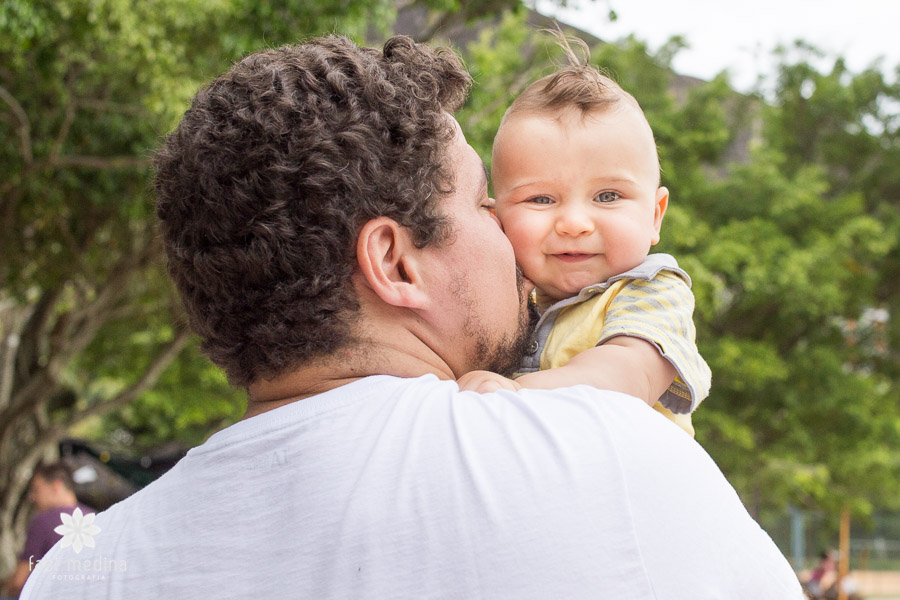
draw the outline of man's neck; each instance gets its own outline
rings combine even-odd
[[[340,350],[333,355],[297,369],[271,380],[263,380],[256,382],[249,387],[247,408],[242,419],[247,419],[282,406],[332,390],[369,376],[384,375],[413,378],[431,373],[444,380],[455,378],[450,368],[436,355],[422,348],[416,353],[407,352],[404,339],[397,337],[395,331],[395,338],[389,342],[356,344],[353,348]],[[386,336],[380,339],[391,339]]]

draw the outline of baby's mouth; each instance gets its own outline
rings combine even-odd
[[[565,262],[579,262],[587,260],[597,255],[590,253],[560,253],[552,255],[556,258]]]

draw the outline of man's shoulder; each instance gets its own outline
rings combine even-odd
[[[380,396],[381,402],[398,406],[402,415],[404,405],[417,415],[433,411],[440,418],[427,421],[436,425],[445,424],[449,427],[457,427],[459,420],[479,421],[480,426],[506,428],[521,420],[533,422],[538,419],[547,427],[560,427],[568,436],[573,433],[571,426],[575,422],[591,430],[589,435],[593,437],[635,430],[632,435],[643,436],[640,430],[650,423],[649,427],[654,428],[654,424],[668,424],[665,419],[658,421],[659,415],[639,399],[611,390],[604,390],[585,385],[577,385],[553,389],[522,389],[517,391],[503,390],[484,394],[468,391],[460,391],[453,381],[439,380],[432,376],[403,380]],[[488,414],[498,418],[485,418]]]
[[[637,447],[648,453],[663,449],[674,454],[704,452],[696,443],[642,401],[629,395],[584,385],[552,389],[523,389],[516,392],[503,390],[490,394],[483,394],[474,401],[464,393],[455,398],[457,419],[470,423],[474,431],[484,431],[484,445],[496,444],[495,435],[501,438],[513,429],[522,440],[530,437],[528,452],[558,454],[561,449],[570,449],[572,458],[579,452],[594,454],[598,461],[606,462],[609,470],[631,469],[631,450]],[[549,464],[545,467],[551,470],[560,466]]]
[[[54,549],[32,585],[31,598],[96,597],[96,590],[113,585],[140,585],[130,597],[178,597],[193,581],[222,598],[244,587],[258,591],[271,584],[270,572],[290,572],[299,559],[309,566],[291,585],[291,596],[314,594],[351,575],[374,597],[385,596],[402,580],[408,589],[457,590],[459,597],[471,597],[479,591],[492,597],[545,597],[560,584],[575,598],[587,589],[602,589],[607,597],[650,597],[650,584],[664,588],[670,584],[668,563],[684,542],[658,533],[665,529],[645,516],[688,501],[703,513],[707,496],[735,510],[733,492],[699,445],[635,397],[582,386],[548,390],[497,391],[486,395],[460,391],[455,383],[428,376],[412,379],[389,378],[366,380],[251,418],[217,434],[155,483],[97,517],[96,545],[75,556],[71,547]],[[110,561],[105,583],[61,581],[53,575],[99,560],[102,567]],[[202,576],[178,558],[186,555],[216,557]],[[723,534],[709,533],[715,543],[734,532],[727,529],[729,518],[747,519],[718,507]],[[234,552],[234,539],[269,540]],[[686,513],[685,537],[697,527],[695,513]],[[711,560],[702,547],[685,563]],[[227,579],[237,570],[249,574],[244,581]],[[560,579],[557,565],[563,565],[571,577]],[[489,573],[489,581],[466,573]],[[547,567],[548,551],[557,566]],[[648,567],[645,555],[659,561]]]

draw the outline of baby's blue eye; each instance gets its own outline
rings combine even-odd
[[[544,204],[542,205],[550,204],[554,201],[546,196],[538,196],[529,199],[528,202],[539,204]]]
[[[605,203],[615,202],[614,201],[620,198],[620,196],[617,192],[609,191],[605,191],[600,193],[594,198],[596,202]]]

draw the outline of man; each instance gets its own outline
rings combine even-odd
[[[54,530],[64,524],[61,515],[71,515],[77,507],[84,514],[93,513],[93,510],[77,502],[72,474],[69,468],[63,463],[53,463],[39,466],[34,470],[29,487],[29,498],[36,512],[27,529],[25,544],[13,575],[6,585],[5,593],[10,596],[17,596],[34,567],[62,536]]]
[[[96,545],[79,556],[58,546],[47,557],[51,565],[100,565],[100,580],[82,580],[41,565],[24,591],[31,598],[693,598],[801,598],[800,587],[788,565],[701,448],[636,398],[585,388],[460,393],[455,378],[475,368],[506,372],[516,366],[526,339],[525,291],[509,244],[493,214],[483,165],[450,115],[463,103],[470,80],[456,56],[399,37],[388,40],[382,52],[358,48],[342,37],[331,37],[248,56],[200,92],[157,158],[158,213],[173,278],[205,351],[249,397],[245,420],[217,433],[149,487],[98,516]]]

